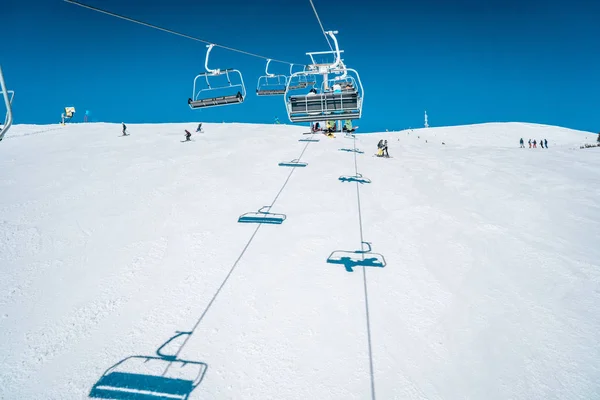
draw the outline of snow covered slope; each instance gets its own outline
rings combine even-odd
[[[14,126],[0,147],[0,399],[160,398],[219,399],[530,399],[600,399],[600,148],[579,150],[579,145],[596,139],[594,134],[531,124],[493,124],[427,129],[331,139],[318,135],[319,142],[298,142],[306,128],[275,125],[209,124],[188,143],[182,143],[185,129],[195,132],[195,124],[127,125],[131,136],[121,137],[120,125],[98,123],[61,126]],[[286,217],[281,224],[238,223],[239,216],[267,206]],[[520,139],[548,139],[550,149],[519,149]],[[388,139],[391,159],[373,158],[378,140]],[[295,169],[277,164],[298,158],[309,165]],[[372,253],[361,254],[361,241],[372,243]]]

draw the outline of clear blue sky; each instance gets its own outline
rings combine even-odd
[[[358,69],[365,87],[365,98],[361,131],[375,131],[423,126],[423,111],[427,109],[431,126],[453,125],[499,121],[522,121],[557,125],[596,132],[600,131],[600,1],[585,0],[419,0],[371,0],[367,1],[313,0],[326,29],[339,30],[338,37],[347,66]],[[7,83],[16,93],[14,105],[15,123],[57,123],[64,106],[76,106],[78,113],[74,121],[81,121],[86,108],[92,111],[95,120],[114,122],[151,122],[219,121],[270,123],[275,118],[288,122],[282,97],[260,98],[254,95],[258,77],[264,72],[264,61],[215,47],[210,66],[241,69],[249,92],[245,104],[192,111],[187,105],[195,75],[204,70],[205,45],[85,9],[59,0],[2,0],[2,65]],[[85,0],[88,4],[224,45],[291,62],[309,63],[306,52],[329,49],[308,0],[155,1]],[[288,73],[288,66],[272,63],[272,70]]]

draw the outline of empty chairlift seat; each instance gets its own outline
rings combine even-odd
[[[215,106],[233,104],[241,103],[245,100],[241,92],[237,92],[237,94],[217,97],[199,99],[195,100],[191,98],[188,99],[188,105],[193,109]]]
[[[277,75],[269,73],[268,69],[271,61],[270,58],[267,62],[264,76],[259,77],[257,85],[256,94],[259,96],[270,96],[281,95],[285,94],[286,90],[287,83],[287,77],[281,74]]]
[[[210,44],[206,53],[205,66],[206,71],[197,75],[194,80],[192,97],[188,99],[188,104],[191,109],[194,109],[243,103],[246,96],[246,90],[241,72],[235,69],[210,69],[208,66],[209,55],[214,45]],[[218,84],[214,81],[225,78],[227,83],[222,83]],[[199,83],[202,77],[206,81],[205,86]],[[232,84],[231,77],[238,77]]]
[[[256,94],[259,96],[279,95],[281,95],[285,94],[285,88],[281,89],[280,87],[279,89],[273,88],[268,89],[266,88],[256,89]]]

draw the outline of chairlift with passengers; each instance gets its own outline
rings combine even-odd
[[[214,44],[209,44],[205,60],[205,66],[206,72],[201,73],[194,78],[193,91],[193,96],[187,100],[191,109],[203,108],[243,103],[246,96],[246,91],[241,72],[235,69],[209,69],[208,64],[209,56]],[[214,84],[214,77],[225,75],[228,84],[224,85],[211,85],[211,80],[208,78],[211,77]],[[239,76],[239,83],[231,83],[231,77]],[[198,81],[199,78],[204,78],[207,85],[203,87]],[[214,95],[220,91],[226,95]],[[203,88],[198,90],[199,86]]]
[[[335,45],[335,51],[316,52],[306,53],[313,61],[307,71],[297,72],[290,76],[284,99],[288,116],[291,122],[308,122],[321,119],[336,120],[349,120],[360,119],[362,115],[363,96],[364,92],[358,71],[350,68],[346,68],[341,59],[341,52],[336,37],[337,31],[328,31],[327,33],[332,39]],[[352,85],[349,90],[343,90],[336,92],[327,90],[320,93],[307,93],[295,95],[287,95],[292,88],[289,84],[295,77],[313,75],[317,74],[330,74],[339,75],[340,80],[350,79]],[[322,55],[324,54],[334,54],[336,58],[333,63],[319,64],[315,62],[314,55]],[[325,78],[323,84],[329,82],[329,78]]]

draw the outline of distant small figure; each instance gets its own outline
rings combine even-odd
[[[528,144],[529,142],[529,148],[532,148],[532,142],[530,138]]]
[[[537,142],[534,138],[533,144],[533,148],[537,148],[536,143],[537,145]]]
[[[122,134],[123,136],[127,136],[128,134],[126,132],[127,127],[126,126],[123,121],[122,123]]]
[[[388,147],[388,142],[389,141],[385,140],[383,146],[384,157],[389,158]]]
[[[544,143],[546,150],[548,148],[548,144],[547,139],[544,139]]]
[[[191,139],[191,133],[187,130],[185,130],[186,134],[185,133],[186,141],[190,141]]]
[[[540,139],[540,144],[541,148],[544,148],[544,143],[543,138],[541,141]]]
[[[311,131],[312,133],[316,132],[321,131],[320,123],[319,122],[315,122],[311,127]]]
[[[202,127],[202,123],[199,123],[198,128],[197,126],[196,132],[203,132]]]
[[[520,140],[520,147],[522,148],[526,147],[524,145],[524,141],[522,137]]]

